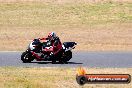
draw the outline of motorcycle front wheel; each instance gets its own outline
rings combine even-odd
[[[21,61],[22,59],[23,63],[29,63],[34,60],[32,57],[31,53],[27,52],[23,52],[21,56]]]

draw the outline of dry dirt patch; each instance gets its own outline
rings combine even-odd
[[[72,28],[68,29],[64,28],[61,29],[57,28],[50,29],[42,28],[8,28],[3,28],[0,33],[0,46],[1,44],[0,50],[15,50],[13,51],[20,50],[25,50],[28,45],[32,40],[32,39],[42,37],[48,36],[46,35],[51,31],[52,31],[56,32],[58,36],[59,36],[62,41],[62,42],[69,41],[74,41],[78,43],[78,44],[75,50],[90,51],[131,51],[132,49],[132,40],[131,42],[132,36],[132,29],[131,31],[132,25],[128,24],[124,24],[123,25],[101,26],[103,27],[99,26],[90,28],[81,27],[83,28]]]

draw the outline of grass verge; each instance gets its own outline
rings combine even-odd
[[[0,49],[1,51],[6,50],[19,50],[25,50],[26,47],[30,41],[31,40],[35,38],[46,36],[50,31],[55,31],[58,35],[62,41],[74,41],[78,42],[78,45],[77,50],[96,51],[131,51],[132,49],[132,41],[130,41],[132,32],[131,27],[132,29],[132,5],[131,1],[128,0],[124,1],[102,1],[98,0],[94,2],[91,2],[79,1],[76,3],[72,3],[77,1],[76,0],[71,1],[73,2],[68,2],[64,0],[61,0],[65,3],[53,0],[49,1],[45,0],[41,2],[30,1],[26,1],[22,2],[23,1],[18,1],[12,0],[15,2],[9,2],[11,1],[7,2],[0,3],[0,46],[1,44]]]
[[[119,88],[117,87],[124,88],[131,88],[132,86],[131,82],[130,84],[87,84],[82,87],[77,84],[75,79],[76,71],[78,69],[74,68],[40,68],[34,68],[12,67],[0,67],[0,84],[1,88],[54,88],[52,87],[57,88],[91,88],[95,87],[98,88]],[[128,74],[132,75],[132,68],[84,68],[86,69],[88,74]]]

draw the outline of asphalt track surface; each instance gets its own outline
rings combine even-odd
[[[29,63],[22,63],[21,58],[20,60],[21,54],[23,52],[0,52],[0,66],[7,66],[24,67],[76,67],[80,66],[89,67],[108,67],[121,68],[132,67],[132,52],[81,52],[73,51],[73,58],[67,63],[69,64],[58,64],[60,63],[53,64],[50,62],[40,61],[36,61],[34,60],[33,62]]]

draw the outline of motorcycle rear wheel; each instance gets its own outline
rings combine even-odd
[[[62,57],[60,61],[59,59],[59,63],[64,64],[68,64],[68,62],[72,57],[72,52],[71,51],[67,51],[66,53],[65,51],[65,55],[63,58]]]

